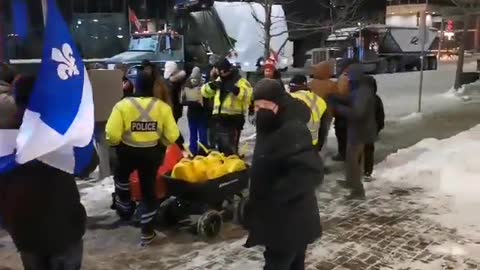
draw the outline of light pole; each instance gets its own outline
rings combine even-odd
[[[423,12],[421,18],[420,28],[419,30],[421,42],[420,71],[419,95],[418,98],[418,107],[417,112],[420,113],[422,109],[422,98],[423,86],[424,74],[425,52],[425,46],[428,29],[426,19],[427,11],[429,3],[429,2],[430,1],[426,0],[425,10]]]

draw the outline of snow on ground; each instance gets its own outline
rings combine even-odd
[[[441,215],[429,215],[443,225],[455,229],[462,235],[480,241],[480,216],[477,209],[480,205],[480,160],[477,155],[480,151],[480,124],[470,130],[461,133],[451,138],[443,140],[426,139],[409,148],[401,150],[391,155],[384,161],[377,166],[375,177],[380,180],[379,184],[383,185],[385,180],[396,185],[413,187],[417,186],[424,189],[437,200],[431,207],[437,210],[443,211]]]
[[[110,210],[111,200],[111,194],[114,192],[113,179],[112,177],[108,177],[101,181],[94,184],[94,186],[88,187],[81,189],[81,196],[82,204],[84,205],[87,212],[90,216],[96,216],[103,215]]]
[[[396,120],[412,113],[417,112],[419,91],[419,86],[420,72],[406,72],[404,73],[375,75],[378,85],[378,94],[383,99],[387,120]],[[456,65],[455,63],[441,63],[438,70],[434,71],[424,71],[424,82],[422,96],[422,112],[429,113],[444,109],[446,107],[454,106],[460,104],[459,100],[450,98],[442,95],[450,89],[454,82]],[[475,62],[468,62],[463,69],[466,71],[473,71],[475,68]]]

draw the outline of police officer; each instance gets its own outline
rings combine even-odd
[[[114,176],[115,188],[112,207],[123,220],[130,220],[135,210],[135,204],[130,198],[129,178],[134,169],[138,172],[143,199],[139,207],[139,212],[141,216],[142,245],[147,245],[153,241],[156,235],[154,230],[153,223],[157,210],[157,199],[155,193],[155,186],[157,171],[162,161],[166,146],[175,143],[180,134],[171,109],[167,104],[153,96],[153,90],[154,80],[152,76],[140,70],[136,82],[134,96],[125,98],[115,105],[106,126],[107,141],[116,148],[118,163]]]
[[[289,86],[291,95],[296,98],[301,100],[310,108],[311,112],[311,117],[308,126],[309,131],[311,132],[313,145],[320,151],[322,147],[326,137],[328,134],[328,129],[331,121],[327,117],[326,111],[327,109],[327,104],[322,98],[318,96],[314,93],[308,90],[307,82],[307,78],[302,75],[295,75],[291,80]]]
[[[252,96],[253,90],[250,84],[246,79],[242,78],[237,70],[233,69],[232,65],[227,59],[223,59],[216,64],[213,73],[218,74],[218,78],[204,85],[201,90],[202,94],[205,98],[214,98],[213,114],[212,119],[215,124],[214,146],[221,152],[230,155],[238,153],[238,145],[240,133],[245,122],[245,115],[248,110],[248,105]]]

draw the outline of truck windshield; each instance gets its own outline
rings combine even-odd
[[[132,37],[132,38],[129,45],[129,51],[156,51],[158,47],[158,36],[148,36],[144,37]]]
[[[179,37],[173,37],[165,35],[166,36],[162,36],[160,40],[160,51],[161,51],[174,50],[172,51],[182,50],[182,39]]]

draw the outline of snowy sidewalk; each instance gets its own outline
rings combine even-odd
[[[349,202],[342,199],[347,192],[336,185],[339,174],[329,175],[318,194],[324,232],[322,239],[310,247],[307,258],[307,268],[312,270],[343,269],[359,270],[368,269],[397,270],[480,269],[480,219],[477,212],[480,201],[480,160],[476,157],[480,150],[480,125],[468,131],[444,140],[426,139],[413,146],[391,155],[377,167],[376,180],[366,184],[367,202]],[[208,244],[185,232],[166,231],[163,239],[149,249],[137,249],[138,228],[109,226],[116,216],[108,208],[110,183],[106,179],[102,185],[82,189],[83,199],[88,202],[89,216],[89,230],[85,238],[86,245],[84,270],[124,269],[217,270],[252,270],[261,269],[263,262],[261,249],[246,249],[242,246],[245,240],[245,232],[233,225],[227,225],[219,238]],[[0,269],[20,269],[18,258],[8,238],[0,232]]]

